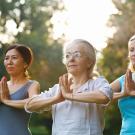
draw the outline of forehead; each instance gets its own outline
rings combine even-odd
[[[85,51],[86,45],[85,45],[81,43],[76,44],[78,43],[74,44],[76,43],[72,44],[74,43],[67,45],[65,49],[66,52],[70,52],[81,51]]]
[[[135,47],[135,40],[133,40],[128,43],[128,48]]]
[[[15,49],[13,49],[9,50],[6,54],[6,56],[10,55],[14,55],[21,56],[19,52]]]

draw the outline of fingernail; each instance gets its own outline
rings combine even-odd
[[[2,79],[6,81],[7,80],[6,76],[3,76]]]

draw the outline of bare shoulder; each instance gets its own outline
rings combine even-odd
[[[31,81],[33,81],[32,85],[34,85],[37,86],[35,85],[40,86],[40,83],[38,81],[34,80]]]
[[[118,79],[117,79],[113,81],[110,85],[113,91],[115,92],[119,92],[120,90],[120,83]]]
[[[29,90],[29,92],[33,91],[37,91],[39,94],[40,88],[40,83],[39,82],[35,80],[30,80],[33,82],[29,88],[28,92]]]

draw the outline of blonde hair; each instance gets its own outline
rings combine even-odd
[[[84,45],[86,45],[84,46],[88,48],[85,48],[85,52],[90,61],[90,64],[92,61],[91,67],[90,65],[89,72],[90,78],[92,78],[92,75],[93,71],[96,61],[96,52],[94,48],[88,41],[81,39],[75,39],[77,40],[73,40],[71,43],[64,45],[63,50],[63,56],[65,54],[67,47],[72,46],[77,44],[80,45],[80,44]],[[65,60],[63,57],[63,62],[65,65]]]
[[[128,65],[128,69],[132,70],[131,71],[131,72],[135,72],[135,68],[131,62],[131,60]],[[128,43],[128,47],[132,42],[135,42],[135,35],[134,35],[129,39]]]

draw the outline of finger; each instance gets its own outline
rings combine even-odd
[[[132,82],[132,74],[131,70],[128,70],[128,73],[129,81]]]
[[[7,81],[4,77],[3,85],[4,83],[4,91],[7,91],[8,89],[7,85]]]
[[[129,70],[127,70],[126,75],[126,86],[128,90],[130,88],[132,83],[133,83],[132,78],[131,71]]]
[[[59,78],[59,84],[61,87],[61,75]]]
[[[7,80],[6,76],[3,76],[1,80],[2,81],[7,81]]]
[[[65,74],[65,85],[68,90],[69,88],[68,82],[69,84],[68,79],[68,74]]]
[[[129,69],[128,71],[127,69],[126,76],[127,85],[130,85],[131,81],[132,81],[132,77],[130,75]]]
[[[63,86],[67,89],[67,75],[65,73],[62,77]]]
[[[59,83],[61,91],[63,89],[62,76],[59,77]]]
[[[127,72],[125,76],[124,87],[124,91],[128,90],[127,89]]]

